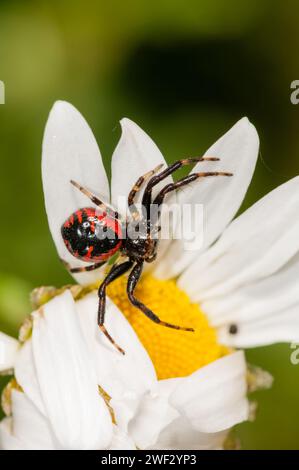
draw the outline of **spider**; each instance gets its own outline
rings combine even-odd
[[[98,325],[100,329],[121,354],[125,354],[124,350],[114,341],[104,325],[106,298],[106,288],[110,283],[130,270],[127,283],[127,294],[130,302],[154,322],[163,326],[179,330],[191,332],[195,329],[172,324],[162,320],[150,309],[134,296],[134,291],[142,273],[144,263],[150,263],[154,261],[157,255],[158,241],[157,233],[161,230],[160,220],[161,210],[166,195],[201,178],[216,176],[232,176],[232,173],[218,171],[193,173],[174,182],[166,184],[154,198],[152,191],[155,186],[183,166],[206,161],[218,161],[219,158],[209,157],[187,158],[179,160],[162,170],[163,164],[139,177],[128,196],[128,210],[129,216],[123,221],[118,212],[102,201],[88,190],[73,180],[69,182],[90,199],[97,208],[87,207],[78,210],[71,214],[61,227],[61,232],[66,248],[75,258],[92,263],[83,267],[72,267],[67,263],[63,261],[71,273],[76,273],[95,270],[109,261],[117,252],[126,258],[124,262],[113,264],[111,269],[102,282],[98,290]],[[143,187],[145,182],[147,182],[142,196],[141,211],[136,208],[136,197]],[[130,235],[129,225],[133,220],[135,224],[134,236]],[[151,207],[159,209],[152,216]]]

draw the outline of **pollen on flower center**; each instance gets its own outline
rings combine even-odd
[[[191,302],[187,295],[177,287],[175,281],[171,280],[164,281],[156,279],[150,275],[146,275],[141,279],[136,288],[135,293],[138,298],[163,320],[181,326],[194,328],[196,332],[186,332],[165,327],[155,323],[149,319],[140,311],[129,302],[126,292],[126,277],[124,276],[112,283],[107,290],[108,295],[124,314],[131,324],[152,360],[159,379],[163,379],[186,376],[198,369],[229,353],[227,348],[218,343],[215,329],[210,326],[206,316],[200,309],[198,305]]]

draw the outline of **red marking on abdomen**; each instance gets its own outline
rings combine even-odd
[[[77,219],[78,217],[78,221],[81,225],[83,219],[82,216],[82,210],[78,210],[77,212],[76,210]]]
[[[90,259],[92,254],[92,252],[94,249],[93,245],[92,247],[91,245],[88,249],[88,251],[85,256],[86,258]]]

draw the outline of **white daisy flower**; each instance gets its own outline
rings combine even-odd
[[[207,151],[207,155],[220,158],[220,162],[200,162],[191,172],[225,170],[233,173],[233,178],[203,180],[177,193],[179,203],[204,204],[204,245],[196,251],[186,251],[183,240],[165,240],[152,270],[145,274],[136,288],[136,295],[165,321],[195,327],[195,333],[171,330],[152,323],[132,306],[126,297],[124,277],[114,282],[108,290],[106,326],[127,353],[122,357],[98,330],[96,321],[97,295],[95,290],[75,302],[68,291],[57,296],[35,313],[32,337],[17,351],[12,347],[11,358],[3,340],[6,364],[15,364],[16,381],[10,388],[12,416],[1,422],[1,441],[4,448],[221,448],[228,431],[233,425],[248,418],[249,408],[246,396],[246,367],[243,352],[232,349],[271,343],[277,341],[292,341],[298,338],[296,274],[298,263],[297,245],[299,224],[294,223],[299,203],[299,179],[295,178],[272,192],[232,222],[250,183],[258,153],[258,137],[254,126],[244,117]],[[108,181],[97,144],[90,129],[81,115],[69,104],[59,101],[52,110],[46,127],[43,150],[43,178],[46,206],[50,229],[60,257],[74,266],[74,258],[67,250],[61,236],[61,226],[72,212],[87,205],[86,197],[69,183],[72,178],[106,201],[110,200]],[[111,203],[127,195],[138,178],[158,165],[166,162],[154,142],[132,121],[123,118],[121,138],[112,158]],[[76,280],[83,285],[98,282],[102,275],[102,270],[75,274]],[[85,266],[84,262],[75,259],[75,266]]]

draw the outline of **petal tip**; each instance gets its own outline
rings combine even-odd
[[[58,117],[64,117],[69,114],[72,113],[80,114],[78,110],[70,103],[66,101],[60,100],[56,100],[58,101],[55,101],[50,111],[49,115],[49,119],[50,119]]]
[[[126,142],[135,142],[136,140],[137,139],[144,138],[145,133],[144,132],[135,122],[130,119],[126,117],[125,117],[120,120],[121,131],[121,135],[118,143],[115,150],[123,145],[126,145]]]
[[[236,122],[236,126],[241,127],[245,128],[243,129],[248,129],[255,126],[251,123],[247,116],[244,116]]]
[[[135,131],[142,131],[142,130],[135,122],[130,119],[126,117],[125,117],[120,120],[120,124],[122,132],[122,137],[126,132]]]
[[[242,131],[246,133],[250,138],[255,140],[258,145],[259,141],[259,137],[256,128],[248,118],[249,117],[245,116],[240,119],[240,120],[236,122],[235,127],[234,125],[232,129],[236,129],[237,128]]]
[[[250,122],[247,116],[243,116],[239,121],[239,123],[248,124],[250,124]]]
[[[123,117],[120,121],[121,127],[122,127],[133,125],[137,125],[132,120],[126,117]]]

